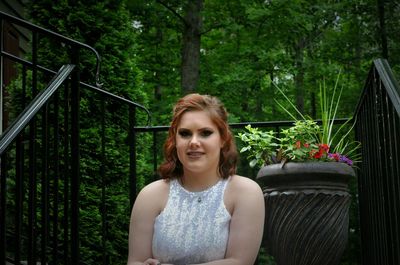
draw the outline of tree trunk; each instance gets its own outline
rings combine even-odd
[[[269,97],[271,101],[270,103],[272,107],[271,111],[272,117],[277,117],[278,113],[277,111],[276,104],[274,101],[274,100],[276,97],[276,92],[275,94],[276,89],[274,85],[273,86],[274,78],[274,73],[273,68],[270,73],[269,73],[271,81],[270,88],[271,93],[271,97]]]
[[[203,0],[188,0],[187,5],[183,35],[182,59],[181,72],[181,84],[182,90],[184,94],[190,93],[196,90],[198,85],[199,78],[200,72],[200,52],[201,32],[202,24],[201,11],[203,7]]]
[[[297,72],[294,78],[295,87],[296,91],[296,106],[298,110],[302,113],[304,113],[304,71],[303,62],[304,58],[303,54],[305,45],[305,43],[304,39],[301,39],[297,45],[295,47],[295,68]]]
[[[155,72],[155,76],[156,84],[154,90],[154,96],[157,101],[161,101],[162,97],[162,88],[160,74],[160,69],[156,69]],[[157,30],[157,39],[155,59],[156,57],[159,64],[160,65],[164,64],[163,63],[158,52],[160,48],[163,38],[163,33],[160,27],[158,27]]]

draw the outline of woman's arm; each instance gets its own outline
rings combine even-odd
[[[157,264],[158,261],[152,259],[152,241],[155,217],[156,218],[164,207],[167,200],[170,185],[163,180],[159,180],[150,184],[141,190],[137,197],[131,213],[129,232],[129,252],[127,265],[142,265],[146,260],[148,264]]]
[[[232,179],[232,183],[227,187],[226,205],[232,204],[232,216],[228,244],[225,259],[204,263],[204,265],[253,265],[257,257],[261,243],[263,233],[265,212],[264,199],[262,191],[258,184],[250,179],[238,176],[234,176]]]

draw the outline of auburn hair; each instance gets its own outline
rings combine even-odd
[[[236,173],[238,157],[237,149],[235,143],[234,138],[228,124],[228,114],[225,108],[218,98],[208,95],[202,95],[196,93],[192,94],[189,94],[178,100],[173,109],[173,116],[166,140],[164,144],[164,162],[158,167],[158,172],[163,179],[181,178],[183,174],[183,167],[178,158],[176,146],[176,140],[177,128],[184,113],[191,111],[203,111],[207,112],[212,122],[215,124],[219,131],[223,145],[221,149],[219,163],[219,173],[222,178],[227,178]]]

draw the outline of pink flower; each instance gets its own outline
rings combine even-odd
[[[340,154],[338,153],[328,153],[328,157],[337,161],[337,163],[340,159]]]

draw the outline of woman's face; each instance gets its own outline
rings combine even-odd
[[[214,176],[218,176],[218,168],[221,149],[223,144],[218,128],[211,120],[208,113],[204,111],[188,111],[183,114],[177,127],[176,142],[177,155],[183,166],[184,175],[202,174],[209,177]]]

